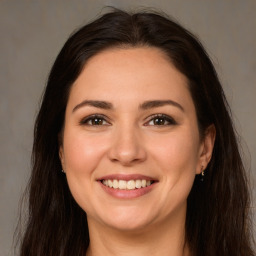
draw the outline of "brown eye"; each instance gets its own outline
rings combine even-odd
[[[154,125],[163,125],[168,124],[168,123],[165,118],[159,117],[155,118],[153,120]]]
[[[177,124],[174,119],[169,116],[161,114],[158,114],[154,116],[150,120],[146,125],[151,126],[162,126],[173,125]]]
[[[103,125],[104,124],[104,120],[101,118],[94,118],[90,120],[91,121],[87,123],[90,123],[92,125]]]
[[[95,115],[88,117],[84,119],[79,123],[82,125],[95,126],[99,126],[108,125],[110,124],[105,120],[105,118],[99,115]]]

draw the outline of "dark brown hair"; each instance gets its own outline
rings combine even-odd
[[[113,10],[75,32],[67,41],[58,56],[51,70],[39,113],[35,124],[32,163],[33,167],[29,187],[29,210],[25,233],[21,245],[20,256],[56,256],[85,255],[89,242],[89,236],[85,212],[75,202],[69,190],[65,176],[61,172],[61,165],[58,153],[59,149],[58,136],[63,126],[65,110],[67,103],[71,86],[78,77],[88,59],[100,52],[109,48],[118,47],[132,47],[145,46],[156,47],[162,50],[179,71],[188,78],[190,91],[195,105],[200,133],[203,137],[208,126],[212,124],[216,127],[216,139],[212,158],[206,170],[206,175],[202,183],[197,176],[188,198],[186,225],[186,241],[193,255],[198,256],[249,256],[253,256],[251,226],[249,220],[249,203],[248,187],[244,168],[241,158],[235,133],[230,116],[230,110],[218,78],[212,63],[200,42],[189,32],[166,16],[151,12],[140,12],[131,14],[120,10]]]

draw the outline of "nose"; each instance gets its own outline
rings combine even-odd
[[[144,162],[147,156],[144,143],[143,144],[143,139],[141,135],[138,130],[134,127],[130,127],[126,126],[115,130],[113,133],[112,143],[109,152],[108,156],[112,162],[117,162],[124,166],[130,166],[136,163]]]

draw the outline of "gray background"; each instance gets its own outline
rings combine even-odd
[[[255,101],[256,87],[256,0],[169,0],[136,0],[108,0],[85,0],[69,1],[71,0],[53,1],[0,0],[0,118],[1,122],[0,131],[0,256],[12,255],[12,237],[17,220],[18,212],[18,202],[29,176],[30,168],[30,158],[32,143],[33,124],[38,108],[38,103],[52,64],[58,52],[71,32],[76,28],[93,19],[100,14],[104,6],[109,5],[127,9],[136,9],[147,6],[160,8],[179,21],[198,36],[206,47],[217,69],[229,101],[232,108],[237,129],[241,136],[247,167],[250,167],[250,179],[255,181],[256,142],[255,138],[256,128]]]

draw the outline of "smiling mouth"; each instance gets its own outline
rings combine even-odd
[[[120,190],[134,190],[143,188],[151,186],[156,181],[152,180],[139,179],[133,180],[121,180],[113,179],[115,180],[107,179],[102,179],[104,180],[100,180],[100,181],[104,186],[115,189]]]

